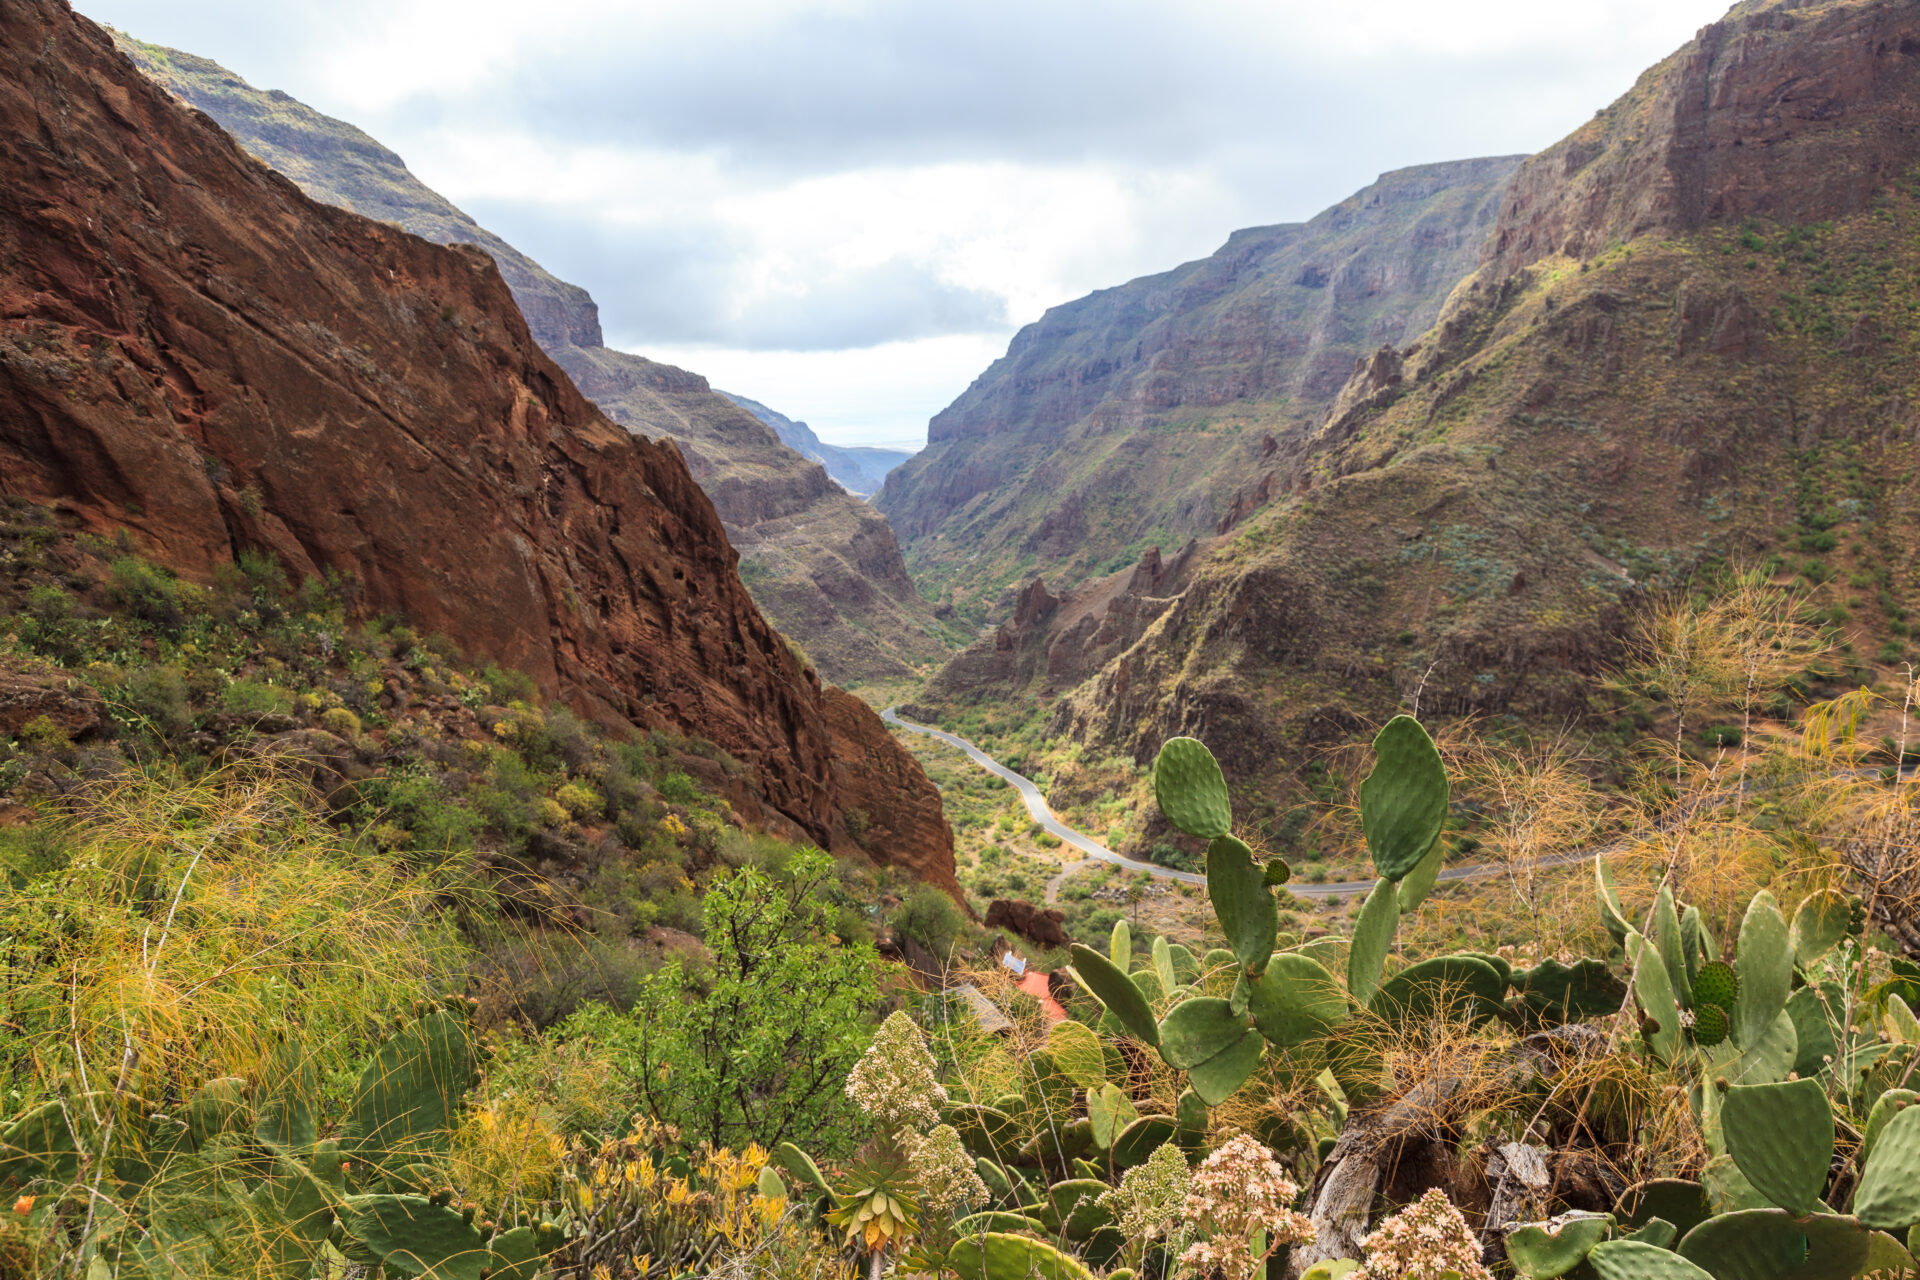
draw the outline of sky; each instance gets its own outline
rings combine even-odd
[[[599,303],[608,344],[683,366],[811,425],[828,442],[920,448],[927,420],[961,393],[1047,307],[1212,253],[1238,227],[1304,220],[1395,167],[1540,149],[1564,136],[1728,7],[1726,0],[1083,0],[615,0],[74,0],[81,13],[141,38],[211,57],[248,80],[356,124],[403,156],[418,177]]]

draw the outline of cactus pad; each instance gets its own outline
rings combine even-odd
[[[1377,763],[1359,788],[1363,832],[1376,869],[1381,876],[1397,883],[1416,867],[1437,841],[1448,810],[1449,786],[1444,764],[1429,735],[1416,719],[1402,714],[1389,722],[1373,740]]]
[[[1703,1005],[1716,1005],[1730,1015],[1735,1006],[1739,987],[1738,976],[1732,966],[1716,960],[1701,965],[1695,974],[1692,985],[1693,1003],[1696,1010]]]
[[[1570,1272],[1584,1260],[1592,1249],[1606,1238],[1613,1221],[1609,1215],[1579,1213],[1564,1215],[1546,1223],[1528,1223],[1511,1228],[1506,1237],[1506,1252],[1517,1271],[1530,1280],[1553,1280]]]
[[[1484,960],[1469,954],[1434,957],[1411,965],[1380,986],[1367,1006],[1375,1013],[1400,1026],[1437,1014],[1476,1021],[1501,1014],[1505,985],[1498,971]]]
[[[1676,1253],[1642,1242],[1622,1240],[1598,1244],[1586,1257],[1587,1263],[1599,1280],[1727,1280],[1707,1271]]]
[[[478,1280],[492,1257],[484,1239],[463,1214],[418,1196],[365,1195],[346,1198],[341,1204],[341,1220],[357,1251],[402,1275],[427,1277],[431,1280]]]
[[[1845,1280],[1855,1274],[1868,1255],[1869,1234],[1855,1218],[1825,1213],[1797,1219],[1780,1209],[1741,1210],[1711,1218],[1688,1232],[1678,1245],[1678,1254],[1708,1271],[1718,1280],[1770,1280],[1789,1275],[1798,1280]]]
[[[1834,1147],[1834,1122],[1824,1089],[1815,1079],[1803,1079],[1783,1083],[1732,1086],[1721,1101],[1721,1124],[1730,1154],[1750,1183],[1777,1206],[1801,1217],[1820,1208]]]
[[[1597,897],[1603,923],[1613,937],[1624,946],[1628,935],[1632,930],[1632,926],[1625,916],[1611,870],[1603,857],[1596,855],[1594,861]]]
[[[1275,954],[1260,978],[1249,985],[1248,1008],[1261,1035],[1276,1046],[1284,1049],[1317,1038],[1346,1017],[1347,1000],[1331,974],[1319,963],[1303,954],[1287,952]]]
[[[1132,963],[1132,946],[1131,929],[1126,919],[1122,918],[1115,923],[1110,935],[1109,946],[1109,957],[1113,965],[1123,973],[1130,971]]]
[[[1770,893],[1763,890],[1755,895],[1742,922],[1738,944],[1739,989],[1733,1009],[1731,1037],[1743,1049],[1751,1049],[1768,1031],[1786,1004],[1792,979],[1793,955],[1787,927]]]
[[[67,1181],[78,1167],[78,1148],[62,1102],[55,1100],[46,1103],[22,1116],[0,1133],[0,1185],[15,1184],[38,1178],[53,1181]]]
[[[1096,1092],[1088,1095],[1087,1107],[1096,1145],[1104,1150],[1112,1147],[1119,1134],[1139,1116],[1131,1100],[1118,1086],[1108,1083]]]
[[[489,1243],[490,1255],[486,1280],[536,1280],[543,1268],[548,1252],[542,1249],[537,1233],[532,1227],[523,1226],[499,1234]]]
[[[1013,1233],[1029,1231],[1038,1233],[1045,1229],[1037,1219],[1022,1214],[1001,1210],[977,1212],[957,1221],[953,1225],[956,1234],[962,1237],[990,1232]]]
[[[479,1059],[465,1003],[457,1003],[411,1021],[386,1040],[362,1074],[346,1128],[355,1156],[381,1164],[398,1163],[445,1148],[465,1093],[477,1080]]]
[[[1092,1275],[1080,1262],[1043,1241],[1023,1236],[997,1232],[988,1232],[961,1238],[949,1249],[944,1266],[963,1280],[1093,1280]]]
[[[948,1119],[966,1148],[977,1156],[996,1158],[1013,1149],[1018,1139],[1019,1127],[1005,1109],[976,1104],[959,1104],[949,1108]],[[790,1143],[782,1143],[777,1153],[784,1167],[803,1182],[818,1189],[828,1189],[824,1178],[811,1159]],[[796,1156],[806,1164],[796,1164]]]
[[[1880,1095],[1871,1108],[1857,1157],[1857,1161],[1862,1168],[1870,1160],[1873,1148],[1880,1134],[1895,1116],[1913,1106],[1920,1098],[1920,1094],[1911,1089],[1898,1088],[1887,1091]]]
[[[1510,981],[1524,1007],[1538,1020],[1555,1023],[1580,1020],[1617,1013],[1625,999],[1626,987],[1604,961],[1592,958],[1583,959],[1570,966],[1550,957],[1531,968],[1512,973]]]
[[[1851,922],[1853,899],[1834,890],[1823,890],[1804,899],[1796,910],[1790,930],[1791,945],[1796,963],[1803,969],[1810,967],[1848,934]]]
[[[1398,904],[1401,914],[1409,914],[1417,910],[1430,894],[1437,881],[1445,856],[1445,843],[1437,839],[1430,850],[1400,882],[1397,893]]]
[[[1258,974],[1274,951],[1278,925],[1276,906],[1261,869],[1254,861],[1251,849],[1231,834],[1214,838],[1207,851],[1207,889],[1212,906],[1234,955],[1249,974]]]
[[[1653,938],[1668,973],[1669,982],[1678,1003],[1684,1008],[1692,1006],[1692,999],[1686,950],[1679,917],[1669,885],[1663,883],[1655,901]]]
[[[1712,1214],[1703,1186],[1697,1182],[1674,1179],[1658,1179],[1635,1185],[1620,1200],[1620,1206],[1627,1213],[1626,1225],[1637,1227],[1657,1219],[1672,1223],[1681,1237]]]
[[[1058,1070],[1078,1088],[1096,1092],[1106,1080],[1106,1065],[1102,1043],[1092,1028],[1083,1023],[1069,1020],[1053,1024],[1048,1033],[1047,1050]]]
[[[1648,1045],[1662,1062],[1671,1062],[1679,1048],[1680,1016],[1664,963],[1651,943],[1642,934],[1629,930],[1626,946],[1629,963],[1634,967],[1634,993],[1647,1022],[1642,1024]]]
[[[1130,1124],[1115,1138],[1112,1151],[1112,1164],[1117,1171],[1143,1164],[1161,1147],[1176,1140],[1177,1130],[1174,1118],[1164,1115],[1142,1116]]]
[[[1163,815],[1173,826],[1189,835],[1210,840],[1230,832],[1232,817],[1226,781],[1214,757],[1202,743],[1188,737],[1176,737],[1164,743],[1156,760],[1153,780],[1156,800]]]
[[[1348,959],[1348,989],[1353,998],[1363,1004],[1369,1001],[1378,987],[1380,973],[1398,925],[1399,911],[1396,887],[1389,879],[1378,881],[1366,900],[1355,926]]]
[[[1098,1199],[1110,1189],[1105,1182],[1088,1179],[1074,1179],[1054,1184],[1048,1188],[1039,1218],[1042,1226],[1049,1234],[1063,1231],[1069,1240],[1084,1241],[1101,1228],[1112,1225],[1112,1213],[1098,1204]]]
[[[1150,1045],[1158,1044],[1158,1030],[1146,999],[1130,978],[1097,952],[1080,944],[1074,944],[1070,952],[1073,970],[1079,979],[1132,1036]]]
[[[1874,1140],[1872,1152],[1863,1169],[1852,1207],[1856,1216],[1869,1227],[1885,1230],[1906,1230],[1920,1223],[1920,1106],[1907,1106],[1885,1123]]]

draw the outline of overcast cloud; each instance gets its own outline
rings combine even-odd
[[[968,0],[513,0],[75,0],[80,11],[144,38],[214,58],[262,88],[277,88],[358,125],[399,152],[422,179],[600,303],[609,342],[682,364],[800,419],[834,442],[919,445],[926,423],[1047,306],[1212,252],[1236,227],[1305,219],[1393,167],[1541,149],[1569,131],[1726,8],[1726,0],[1351,0]]]

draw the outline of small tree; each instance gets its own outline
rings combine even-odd
[[[704,900],[704,938],[713,955],[710,970],[689,972],[676,960],[645,979],[630,1016],[596,1007],[576,1017],[579,1029],[603,1038],[652,1118],[677,1126],[687,1138],[738,1149],[753,1141],[770,1148],[788,1140],[826,1149],[849,1146],[857,1120],[841,1086],[872,1037],[872,1011],[877,1003],[876,954],[870,944],[839,941],[829,933],[834,911],[821,893],[834,872],[832,857],[811,848],[798,854],[777,874],[747,866],[713,883]]]

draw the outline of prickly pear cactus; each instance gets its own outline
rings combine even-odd
[[[1523,1224],[1510,1229],[1506,1237],[1506,1252],[1515,1269],[1529,1280],[1556,1280],[1578,1266],[1596,1246],[1606,1239],[1614,1221],[1610,1215],[1575,1213],[1561,1216],[1548,1222]]]
[[[1397,883],[1413,870],[1437,842],[1447,813],[1450,790],[1444,764],[1430,736],[1417,720],[1403,714],[1390,721],[1373,740],[1377,763],[1359,788],[1364,837],[1379,875]]]
[[[1775,1205],[1801,1216],[1819,1209],[1834,1149],[1834,1121],[1824,1088],[1813,1079],[1768,1084],[1732,1086],[1721,1102],[1720,1119],[1728,1150],[1749,1182]]]
[[[1232,820],[1230,800],[1224,777],[1214,757],[1203,744],[1192,738],[1178,737],[1168,740],[1159,751],[1154,770],[1154,791],[1161,812],[1173,826],[1189,835],[1211,840],[1229,833]]]
[[[963,1280],[1093,1280],[1092,1274],[1078,1260],[1042,1241],[1023,1236],[993,1232],[962,1238],[949,1249],[944,1265]]]
[[[340,1219],[351,1242],[349,1258],[378,1263],[402,1275],[427,1277],[431,1280],[479,1280],[491,1257],[486,1238],[473,1224],[474,1213],[457,1211],[421,1196],[367,1195],[348,1197],[340,1206]]]
[[[469,1005],[458,1001],[408,1022],[385,1041],[363,1073],[346,1126],[350,1149],[358,1158],[382,1165],[397,1165],[444,1148],[464,1096],[477,1080],[480,1057],[472,1036]]]

